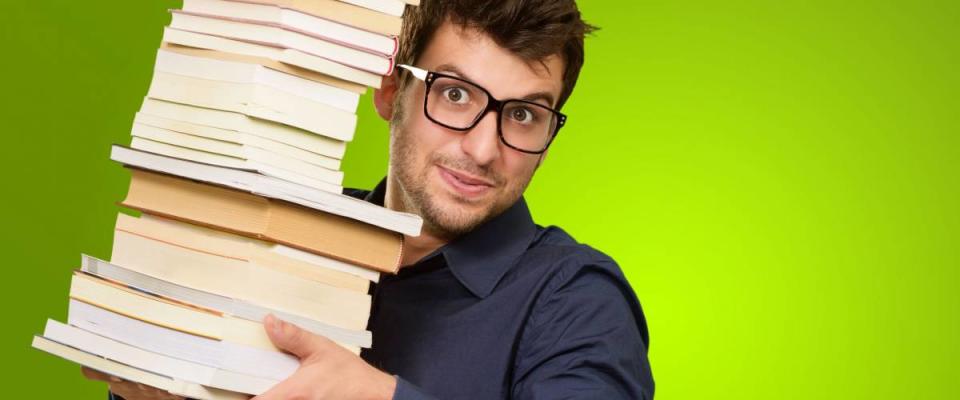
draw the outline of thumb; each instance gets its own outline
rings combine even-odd
[[[264,320],[264,325],[268,336],[273,344],[280,349],[288,352],[296,356],[302,360],[307,359],[315,355],[324,347],[320,337],[293,324],[282,320],[269,313]]]

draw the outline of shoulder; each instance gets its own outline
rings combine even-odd
[[[611,281],[628,288],[630,287],[620,267],[613,258],[599,250],[578,241],[561,228],[554,226],[544,227],[538,227],[538,232],[534,240],[522,258],[528,264],[538,265],[540,270],[535,273],[546,274],[550,278],[545,282],[547,291],[554,291],[574,283],[585,284],[601,284],[605,281]],[[537,262],[528,262],[533,260]]]
[[[534,305],[534,312],[530,321],[533,326],[543,324],[544,320],[558,318],[557,313],[593,313],[603,309],[605,314],[613,313],[621,316],[620,321],[632,321],[647,342],[646,324],[638,298],[617,262],[607,254],[586,244],[579,242],[558,226],[538,228],[538,234],[518,266],[522,273],[540,275],[542,286]]]
[[[578,382],[591,381],[597,384],[596,388],[600,398],[644,398],[645,387],[652,388],[647,355],[649,336],[645,318],[636,295],[617,263],[608,255],[588,245],[578,242],[560,228],[551,227],[542,229],[526,256],[548,261],[546,263],[532,262],[533,268],[519,267],[529,273],[542,275],[541,287],[537,292],[528,318],[519,339],[514,367],[518,384],[515,390],[519,393],[536,389],[539,382],[555,382],[563,377],[578,377]],[[606,390],[615,390],[633,393],[625,396],[613,396]]]

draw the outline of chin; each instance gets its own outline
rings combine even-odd
[[[490,208],[486,203],[466,202],[452,199],[451,196],[443,196],[448,198],[440,199],[434,198],[435,203],[430,207],[433,211],[431,216],[437,226],[443,228],[444,230],[462,232],[467,231],[475,227],[485,220],[489,214]]]
[[[484,202],[464,201],[451,194],[443,191],[431,195],[421,208],[423,218],[437,233],[444,236],[453,237],[464,234],[472,230],[488,219],[493,208],[492,202],[488,201]]]

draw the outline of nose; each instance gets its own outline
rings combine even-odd
[[[472,129],[465,133],[461,141],[461,147],[464,153],[471,157],[475,163],[481,166],[487,166],[498,158],[500,154],[500,142],[497,130],[497,126],[499,115],[495,112],[488,112],[482,118]]]

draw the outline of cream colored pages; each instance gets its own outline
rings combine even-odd
[[[217,314],[216,312],[204,310],[171,300],[148,295],[109,284],[104,281],[82,274],[75,274],[72,281],[70,294],[71,298],[132,318],[171,329],[213,339],[229,341],[268,350],[279,351],[268,338],[262,324]]]
[[[221,256],[174,245],[118,229],[115,233],[112,262],[123,267],[180,285],[249,302],[316,320],[346,329],[363,330],[368,319],[370,307],[369,295],[312,282],[252,265],[243,259]]]
[[[334,0],[246,0],[251,3],[272,4],[300,11],[323,18],[335,21],[366,30],[386,35],[398,36],[401,31],[402,21],[400,17],[392,16],[346,3]]]
[[[116,229],[170,243],[198,251],[239,259],[253,263],[258,267],[265,268],[290,275],[294,277],[366,294],[369,287],[369,280],[357,275],[363,273],[366,277],[368,270],[353,266],[334,269],[320,264],[321,260],[310,260],[316,263],[307,262],[278,254],[272,250],[279,246],[271,243],[174,220],[143,213],[140,218],[118,213]]]

